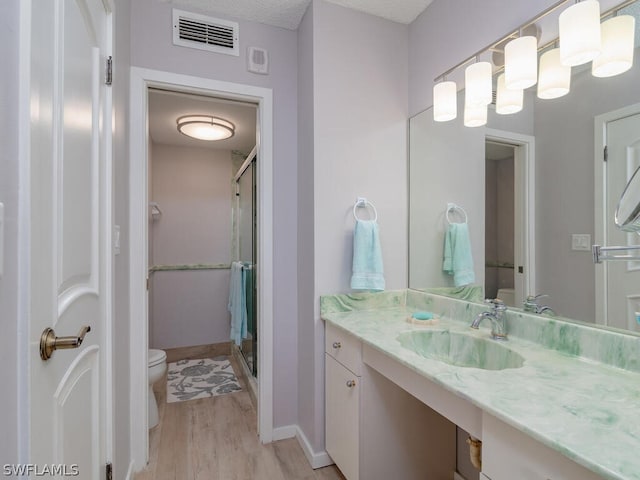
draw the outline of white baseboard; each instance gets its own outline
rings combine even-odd
[[[272,436],[273,441],[277,441],[296,437],[297,425],[289,425],[285,426],[279,427],[273,429]]]
[[[134,467],[134,463],[135,462],[131,461],[125,478],[127,480],[133,480],[134,476],[134,470],[133,472]]]
[[[312,468],[315,469],[320,468],[334,464],[334,463],[326,451],[319,452],[314,452],[310,443],[299,426],[296,426],[296,437],[300,445]]]

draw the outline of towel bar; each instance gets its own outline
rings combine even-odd
[[[354,205],[353,209],[353,213],[354,217],[356,220],[360,220],[357,215],[356,210],[358,208],[366,208],[366,206],[370,206],[373,210],[374,214],[373,222],[377,221],[378,216],[376,207],[369,201],[366,198],[362,197],[357,197],[357,199]]]
[[[460,213],[464,216],[464,222],[459,222],[462,223],[467,223],[468,219],[466,211],[461,207],[454,203],[448,203],[447,205],[446,216],[447,222],[450,224],[455,223],[450,220],[449,214],[453,211],[454,212],[456,211]]]

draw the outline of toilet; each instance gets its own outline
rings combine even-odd
[[[497,291],[497,298],[501,299],[504,303],[504,304],[508,306],[515,307],[515,288],[502,288]]]
[[[149,349],[148,354],[148,381],[149,385],[148,400],[148,428],[150,429],[156,426],[159,421],[157,402],[153,390],[153,385],[158,381],[163,378],[167,368],[166,361],[166,351],[155,349]]]

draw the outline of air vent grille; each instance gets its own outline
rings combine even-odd
[[[238,40],[238,32],[239,28],[237,23],[174,9],[173,12],[173,43],[176,45],[238,56],[239,55]]]

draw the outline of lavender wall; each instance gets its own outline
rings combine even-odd
[[[19,0],[5,0],[0,5],[0,56],[3,60],[3,78],[0,84],[0,161],[0,203],[4,203],[4,251],[0,253],[4,260],[4,271],[0,278],[0,361],[3,367],[0,379],[5,393],[0,398],[0,465],[18,462],[20,445],[18,403],[19,390],[25,386],[18,382],[19,371],[18,366],[18,329],[26,327],[26,315],[21,320],[19,316],[18,231],[20,177],[18,147],[18,125],[16,121],[18,116],[19,28]]]
[[[305,293],[313,289],[313,306],[307,297],[299,303],[300,346],[305,352],[300,358],[299,424],[315,453],[324,450],[324,325],[319,316],[319,295],[350,291],[353,221],[352,207],[357,196],[365,196],[377,206],[387,289],[406,287],[407,261],[406,169],[408,38],[406,26],[334,5],[321,0],[312,3],[312,16],[307,13],[299,34],[303,55],[313,54],[313,64],[300,62],[301,95],[299,100],[300,122],[306,133],[300,140],[301,168],[305,169],[300,182],[308,182],[313,167],[313,244],[308,234],[301,234],[299,249],[308,248],[309,256],[299,256],[298,271],[302,274]],[[307,192],[303,201],[309,209],[312,195]],[[298,215],[309,215],[308,211],[300,211]]]
[[[151,224],[150,238],[152,238],[153,265],[208,264],[229,264],[231,260],[232,159],[230,151],[188,147],[177,147],[153,143],[151,201],[158,202],[164,214]],[[153,298],[150,308],[150,347],[163,349],[225,342],[229,341],[229,315],[227,309],[229,290],[229,269],[195,271],[159,271],[154,273],[152,282]]]
[[[289,425],[297,423],[297,275],[295,258],[297,253],[297,32],[250,22],[240,21],[240,56],[236,57],[173,46],[172,39],[171,5],[153,0],[137,0],[131,4],[131,65],[257,86],[273,89],[274,107],[274,179],[273,183],[274,201],[273,229],[275,238],[273,255],[274,273],[273,284],[274,290],[274,427]],[[246,50],[249,45],[268,49],[270,64],[270,74],[265,76],[246,72]]]

